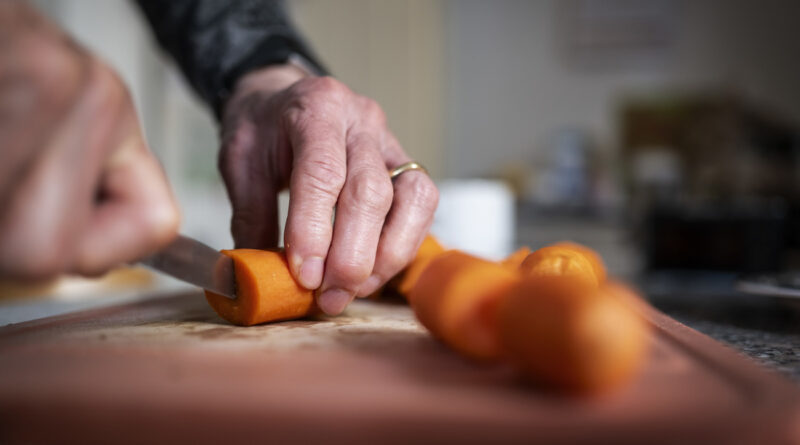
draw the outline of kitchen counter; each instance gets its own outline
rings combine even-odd
[[[800,300],[744,294],[733,291],[719,294],[661,294],[653,292],[647,293],[652,304],[677,320],[736,349],[759,362],[779,371],[800,383]]]

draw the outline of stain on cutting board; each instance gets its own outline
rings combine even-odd
[[[416,321],[408,306],[381,303],[381,310],[376,314],[374,302],[354,301],[343,314],[336,317],[318,316],[311,319],[286,321],[247,327],[234,326],[220,318],[207,304],[204,297],[198,293],[196,299],[187,299],[185,295],[180,297],[182,310],[178,312],[166,309],[170,306],[163,301],[156,300],[152,302],[153,309],[147,317],[133,316],[126,312],[107,312],[100,310],[91,318],[74,320],[73,325],[78,324],[79,328],[59,333],[59,342],[63,344],[74,342],[84,347],[97,343],[107,346],[116,344],[130,346],[143,346],[159,348],[179,347],[189,344],[195,348],[253,348],[262,351],[277,351],[327,349],[342,347],[370,350],[390,347],[399,348],[431,343],[432,339]],[[35,341],[43,332],[25,337],[22,341]],[[52,329],[59,330],[55,324]]]

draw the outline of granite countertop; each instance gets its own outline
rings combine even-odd
[[[742,294],[732,290],[728,293],[708,294],[694,294],[690,292],[682,294],[670,294],[648,293],[648,297],[654,306],[681,322],[715,339],[732,347],[759,362],[784,374],[800,385],[800,299],[794,299]]]

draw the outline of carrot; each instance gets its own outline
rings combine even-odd
[[[561,276],[570,277],[575,280],[583,281],[596,287],[605,281],[606,276],[605,269],[600,259],[587,248],[570,243],[562,243],[541,248],[528,255],[519,267],[522,273],[528,276]]]
[[[553,244],[556,246],[568,249],[580,253],[592,264],[592,268],[599,282],[604,282],[607,277],[606,267],[600,255],[594,250],[586,246],[570,241],[564,241]]]
[[[476,359],[487,360],[499,358],[502,352],[497,338],[497,308],[500,301],[508,291],[520,278],[518,273],[498,264],[472,256],[460,251],[451,250],[434,257],[420,275],[410,295],[409,300],[418,319],[434,336],[465,356]]]
[[[397,285],[397,291],[408,298],[417,281],[424,270],[435,257],[447,251],[439,242],[436,238],[431,235],[427,235],[423,241],[414,258],[402,274]]]
[[[519,269],[524,260],[531,254],[531,250],[529,247],[525,246],[520,248],[508,256],[504,259],[500,261],[500,264],[510,269],[515,270]]]
[[[306,316],[316,310],[312,291],[304,288],[297,283],[291,274],[283,251],[244,249],[223,250],[222,253],[233,258],[237,288],[237,298],[233,300],[206,290],[207,301],[220,316],[233,324],[245,326],[280,320],[294,319]]]
[[[630,380],[641,367],[645,357],[648,343],[648,328],[644,321],[630,309],[630,295],[621,295],[622,289],[615,283],[605,283],[598,287],[585,280],[577,280],[564,276],[527,276],[510,291],[498,310],[499,338],[507,358],[534,381],[577,394],[591,394],[604,392],[617,387]]]

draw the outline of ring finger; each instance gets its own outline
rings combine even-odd
[[[433,182],[424,171],[412,170],[401,174],[394,179],[394,199],[383,228],[377,248],[375,264],[371,275],[358,290],[358,296],[366,296],[371,294],[409,263],[430,228],[438,201],[438,192]],[[389,136],[393,149],[386,157],[390,159],[387,163],[391,168],[407,162],[408,158],[402,151],[393,136]]]
[[[354,297],[360,286],[369,276],[374,267],[377,249],[386,216],[391,206],[393,193],[391,181],[385,172],[384,161],[376,147],[381,140],[365,130],[361,132],[351,130],[348,134],[347,147],[347,178],[338,200],[333,238],[326,263],[325,274],[321,288],[318,303],[325,312],[331,314],[339,313]]]

